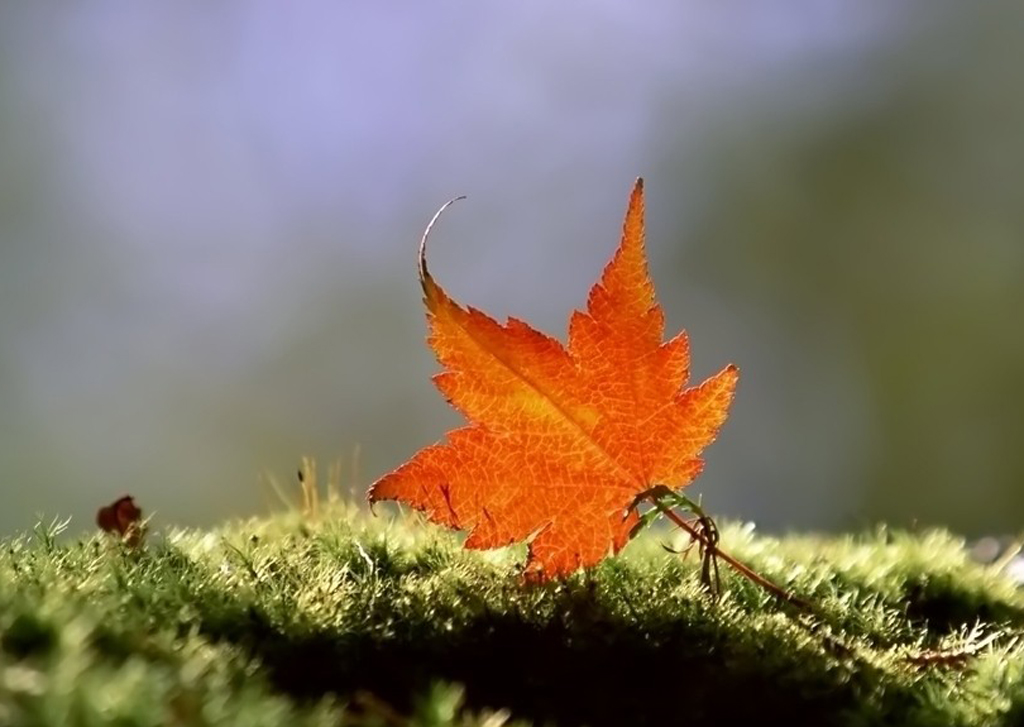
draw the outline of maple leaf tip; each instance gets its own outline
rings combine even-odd
[[[421,238],[418,255],[418,267],[420,280],[425,292],[429,297],[431,293],[427,282],[432,280],[427,269],[426,258],[426,244],[431,231],[433,227],[441,215],[446,209],[457,201],[467,199],[466,195],[460,195],[449,200],[442,205],[435,213],[427,225]]]
[[[637,176],[630,197],[628,207],[630,209],[640,208],[642,211],[644,196],[644,180],[642,176]]]

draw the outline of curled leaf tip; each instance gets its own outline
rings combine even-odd
[[[429,296],[429,291],[427,286],[427,282],[430,278],[426,262],[426,244],[430,233],[434,225],[445,210],[457,201],[466,199],[466,195],[461,195],[449,200],[440,207],[431,219],[425,229],[420,242],[418,258],[419,276],[421,284],[426,292]]]

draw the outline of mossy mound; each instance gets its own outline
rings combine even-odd
[[[767,538],[735,523],[722,526],[722,546],[772,580],[815,604],[816,616],[786,607],[746,580],[723,570],[723,595],[714,602],[700,586],[698,559],[669,555],[660,546],[674,534],[648,532],[619,555],[561,582],[531,587],[517,577],[522,548],[483,553],[464,551],[458,537],[426,525],[418,517],[374,518],[339,504],[312,520],[295,513],[231,524],[211,532],[180,530],[150,533],[143,547],[131,548],[101,536],[61,543],[52,527],[0,542],[0,725],[241,725],[400,724],[717,725],[782,722],[789,725],[1008,725],[1024,723],[1024,594],[997,570],[971,561],[962,541],[942,531],[911,533],[878,530],[856,536]]]

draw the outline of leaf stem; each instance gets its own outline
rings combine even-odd
[[[709,574],[708,562],[720,557],[736,571],[780,600],[811,613],[816,611],[810,602],[796,596],[759,574],[718,546],[717,530],[714,526],[714,521],[696,502],[664,485],[658,485],[637,496],[630,508],[632,510],[640,502],[645,500],[649,502],[676,525],[688,533],[693,540],[700,542],[704,550],[705,560],[702,578],[708,585]],[[692,512],[701,524],[696,526],[679,516],[664,500],[669,500],[676,505]],[[642,525],[647,525],[652,521],[648,518],[643,518]],[[715,566],[715,574],[717,582],[717,566]]]
[[[778,598],[801,608],[810,610],[810,603],[794,595],[761,575],[707,539],[703,532],[692,526],[672,510],[666,508],[653,498],[649,498],[672,522],[687,532],[691,537],[702,542],[712,555],[719,557],[744,576]]]

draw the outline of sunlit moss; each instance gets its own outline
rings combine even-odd
[[[722,546],[769,578],[814,604],[814,615],[781,604],[753,584],[723,569],[723,595],[715,602],[700,586],[696,553],[685,559],[661,548],[686,545],[669,531],[649,532],[591,571],[540,587],[521,584],[522,546],[486,553],[465,551],[459,537],[427,525],[415,515],[370,517],[353,507],[335,503],[321,506],[315,517],[299,512],[227,525],[215,531],[151,532],[146,546],[132,550],[101,536],[62,544],[42,525],[33,535],[0,542],[0,724],[384,724],[400,719],[416,724],[498,724],[509,715],[540,724],[722,724],[779,719],[789,724],[1014,724],[1024,713],[1024,597],[1007,578],[970,560],[961,541],[940,530],[914,534],[881,530],[843,538],[763,537],[739,523],[722,526]]]

